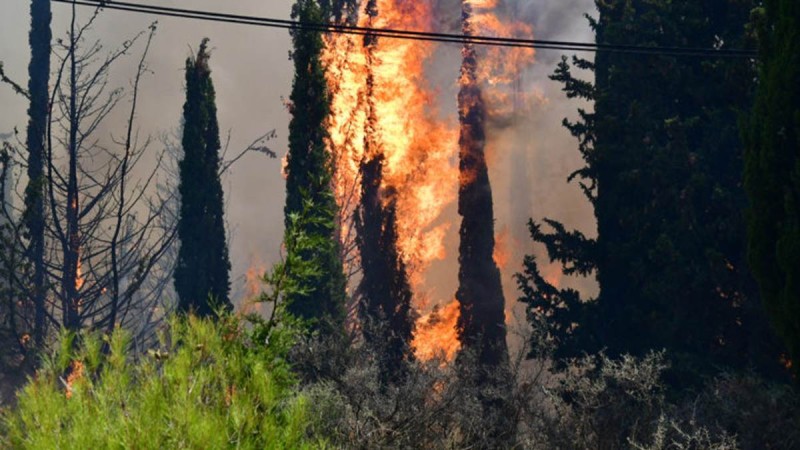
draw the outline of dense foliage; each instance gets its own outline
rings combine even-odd
[[[462,345],[457,361],[415,358],[409,344],[414,333],[412,293],[397,243],[397,214],[393,191],[382,186],[385,156],[368,141],[375,114],[373,92],[367,91],[366,157],[361,161],[361,200],[354,219],[362,268],[360,320],[345,333],[345,286],[325,122],[331,108],[322,56],[325,41],[319,31],[293,28],[295,78],[292,86],[283,259],[261,278],[266,286],[255,301],[268,305],[260,315],[232,316],[220,170],[220,138],[206,40],[187,62],[180,185],[179,255],[174,278],[181,314],[158,325],[154,333],[131,334],[113,321],[92,331],[64,331],[10,407],[0,410],[0,449],[138,448],[571,449],[800,449],[800,395],[784,376],[787,360],[768,325],[751,270],[776,327],[796,361],[800,347],[798,288],[800,239],[800,7],[795,0],[596,0],[599,18],[590,20],[598,43],[671,47],[740,48],[751,46],[754,29],[762,44],[760,67],[747,60],[599,52],[596,60],[564,59],[553,75],[569,97],[593,102],[594,111],[579,110],[579,121],[563,123],[578,140],[586,165],[574,173],[594,209],[599,233],[594,239],[550,219],[530,223],[531,236],[568,275],[597,276],[601,291],[594,300],[546,281],[534,256],[527,257],[518,280],[530,321],[520,351],[509,354],[500,272],[494,258],[494,211],[485,152],[487,113],[477,79],[479,64],[474,47],[465,45],[459,95],[460,159],[459,337]],[[21,378],[24,371],[6,367],[25,343],[12,321],[22,316],[38,330],[38,315],[14,309],[35,302],[17,302],[10,278],[33,268],[34,301],[36,264],[37,176],[32,176],[26,196],[26,224],[32,251],[27,255],[5,236],[13,223],[0,226],[0,391],[9,373]],[[32,51],[28,145],[29,173],[44,142],[36,141],[47,88],[44,55],[49,52],[49,0],[32,0]],[[356,0],[296,0],[291,17],[309,23],[354,21]],[[464,33],[470,33],[470,2],[462,0]],[[83,280],[72,271],[62,281],[74,285]],[[378,1],[368,0],[366,13],[376,13]],[[591,82],[578,77],[576,69],[592,73]]]
[[[229,276],[230,266],[225,229],[222,186],[220,179],[220,142],[214,88],[208,63],[207,40],[203,40],[196,56],[186,60],[186,101],[184,105],[182,148],[183,158],[179,164],[180,183],[179,188],[181,206],[178,227],[180,246],[174,277],[176,291],[179,299],[178,310],[191,311],[201,316],[211,315],[219,308],[232,308],[229,298],[230,283]]]
[[[790,0],[772,0],[765,3],[765,13],[761,11],[757,27],[761,48],[759,88],[748,128],[745,132],[747,140],[745,183],[751,200],[749,215],[749,262],[760,286],[763,299],[779,333],[787,345],[792,361],[800,360],[800,3]]]
[[[530,314],[547,317],[560,344],[558,357],[569,358],[605,349],[614,357],[627,353],[640,356],[653,349],[668,349],[673,360],[671,380],[678,385],[697,381],[697,375],[715,373],[720,367],[755,368],[767,372],[778,370],[780,352],[769,330],[745,259],[745,193],[741,183],[743,149],[738,128],[739,117],[752,101],[755,75],[748,61],[739,59],[632,55],[600,51],[594,62],[575,58],[572,66],[563,60],[553,78],[563,83],[567,96],[594,101],[594,112],[580,110],[580,120],[564,124],[578,139],[586,165],[572,176],[579,178],[597,216],[597,239],[589,239],[581,233],[567,231],[559,222],[546,221],[555,231],[544,232],[540,223],[531,223],[532,238],[546,246],[551,260],[563,263],[566,275],[596,275],[601,289],[598,298],[587,302],[574,290],[556,288],[543,279],[534,257],[528,257],[519,280]],[[599,44],[739,48],[750,45],[746,31],[752,1],[666,1],[636,2],[617,0],[598,2],[599,18],[591,22]],[[593,71],[594,82],[585,81],[573,73],[573,67]]]
[[[18,407],[4,416],[5,434],[0,443],[15,449],[100,448],[262,448],[277,449],[318,447],[322,443],[306,438],[309,410],[308,399],[293,392],[294,379],[284,357],[293,339],[293,331],[287,327],[271,333],[269,343],[254,341],[236,318],[226,315],[216,322],[192,317],[172,321],[156,347],[141,355],[129,351],[130,343],[122,329],[106,336],[89,333],[63,336],[58,350],[46,360],[35,377],[19,394]]]
[[[313,327],[331,330],[341,329],[344,319],[345,281],[335,230],[335,220],[337,207],[331,186],[332,166],[325,144],[326,131],[324,122],[329,112],[329,102],[323,64],[320,60],[323,44],[320,32],[304,29],[292,30],[294,49],[292,57],[295,67],[295,74],[289,107],[292,118],[289,127],[289,151],[287,156],[285,222],[287,233],[298,232],[304,235],[319,238],[317,247],[304,249],[297,256],[315,265],[317,270],[296,275],[296,282],[303,286],[287,298],[287,310],[295,316],[313,322]],[[322,20],[322,12],[316,0],[298,0],[292,11],[292,17],[298,21],[318,23]],[[302,229],[291,231],[292,216],[301,213],[308,202],[314,205],[312,213],[315,217],[305,221]]]

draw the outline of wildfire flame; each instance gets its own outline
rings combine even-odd
[[[444,239],[451,224],[441,222],[443,210],[455,200],[457,171],[451,159],[456,152],[456,131],[453,125],[438,118],[435,106],[435,96],[425,80],[424,65],[436,47],[434,43],[379,38],[369,54],[362,37],[335,35],[329,37],[325,54],[332,107],[328,125],[329,145],[336,167],[334,190],[344,215],[349,218],[359,199],[359,166],[365,155],[365,138],[368,131],[372,151],[381,152],[385,156],[382,190],[395,192],[397,202],[398,230],[398,251],[407,267],[411,286],[417,290],[424,283],[426,270],[433,261],[446,258]],[[377,0],[378,17],[370,17],[362,7],[358,25],[413,30],[432,31],[432,7],[429,1]],[[368,99],[366,81],[370,71],[373,79],[372,98]],[[374,109],[374,123],[367,123],[368,100]],[[342,220],[343,235],[350,232],[348,221]]]
[[[460,313],[460,303],[454,300],[442,308],[437,307],[430,313],[421,317],[417,322],[415,335],[412,344],[417,358],[424,361],[428,361],[436,357],[443,357],[447,361],[452,361],[461,346],[458,336],[456,326]]]
[[[251,263],[245,274],[245,281],[244,292],[241,303],[243,313],[261,312],[261,304],[252,302],[264,291],[263,275],[268,271],[266,265],[256,257],[251,257]]]
[[[80,291],[84,284],[86,280],[82,273],[82,268],[81,253],[79,249],[77,256],[76,276],[75,281],[75,290]]]
[[[504,227],[497,235],[495,238],[495,245],[493,255],[494,261],[501,270],[507,267],[511,257],[509,248],[510,240],[512,239],[508,227]]]
[[[432,57],[440,44],[431,42],[378,38],[366,46],[363,37],[334,33],[326,36],[326,48],[323,55],[332,110],[327,122],[328,146],[335,170],[333,181],[334,193],[340,208],[339,229],[344,249],[355,235],[352,219],[360,200],[360,165],[368,157],[365,142],[369,141],[369,153],[381,153],[384,158],[381,191],[392,193],[397,213],[398,252],[406,267],[416,307],[420,308],[425,301],[427,275],[433,262],[445,259],[450,252],[445,243],[456,217],[446,217],[445,212],[456,200],[460,179],[456,162],[459,149],[456,117],[441,119],[436,107],[439,95],[431,86],[426,74],[426,66],[435,63]],[[489,114],[504,114],[513,100],[511,92],[521,70],[533,62],[534,50],[526,48],[494,48],[482,48],[477,82],[483,84]],[[358,26],[436,32],[441,18],[436,17],[435,0],[374,0],[375,14],[367,14],[367,2],[362,0],[357,21]],[[439,351],[451,360],[460,346],[455,328],[459,313],[459,302],[452,302],[418,319],[413,344],[420,359],[429,359]],[[476,34],[532,38],[531,27],[499,14],[498,0],[467,0],[473,7],[472,25]],[[494,256],[500,266],[507,264],[508,256],[502,234]],[[357,257],[347,258],[348,264],[360,264]],[[446,303],[434,300],[432,305]]]
[[[74,384],[83,378],[84,374],[84,365],[82,361],[76,360],[72,360],[70,367],[70,371],[65,381],[65,395],[67,399],[72,398],[73,394],[73,388]]]

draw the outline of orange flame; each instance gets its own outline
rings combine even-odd
[[[82,264],[80,250],[78,251],[77,260],[76,274],[75,285],[75,290],[78,291],[82,288],[86,281],[82,274]]]
[[[495,245],[493,254],[493,258],[498,267],[502,270],[506,268],[511,258],[509,247],[509,240],[512,240],[508,227],[504,227],[497,235],[495,238]]]
[[[416,307],[423,308],[429,288],[426,284],[432,264],[447,257],[446,237],[455,229],[452,218],[444,214],[455,202],[459,186],[457,117],[441,118],[436,108],[440,96],[431,86],[425,71],[440,43],[380,38],[366,48],[363,37],[340,34],[326,35],[326,49],[323,55],[331,104],[327,125],[329,149],[334,167],[333,188],[341,212],[337,222],[343,249],[353,249],[355,233],[352,219],[360,200],[360,164],[367,157],[365,141],[369,140],[369,151],[382,154],[384,158],[382,190],[393,192],[397,201],[398,251],[407,269]],[[478,81],[484,88],[486,106],[491,117],[504,115],[511,110],[521,71],[533,63],[534,50],[525,48],[481,48]],[[376,0],[377,17],[366,14],[367,1],[361,2],[358,26],[421,31],[442,31],[437,25],[446,22],[435,16],[435,0]],[[451,360],[460,346],[455,328],[459,313],[458,302],[453,302],[419,318],[414,341],[417,357],[430,360],[437,351],[443,351]],[[497,0],[468,0],[473,8],[472,28],[476,34],[532,38],[532,27],[501,15]],[[495,253],[497,264],[504,267],[509,261],[507,240],[501,233]],[[347,264],[360,265],[357,256],[347,254]]]
[[[362,37],[335,35],[328,38],[325,56],[332,104],[328,127],[330,148],[336,168],[334,188],[343,216],[341,234],[349,234],[352,228],[348,221],[359,201],[359,164],[365,156],[365,137],[369,138],[373,148],[385,156],[382,188],[391,190],[397,194],[398,250],[409,272],[409,279],[415,291],[425,282],[425,272],[433,261],[446,257],[444,239],[451,224],[442,222],[442,214],[445,208],[455,200],[457,173],[452,156],[457,153],[455,128],[437,117],[435,98],[424,77],[424,65],[435,48],[435,43],[379,38],[370,50],[364,47]],[[430,1],[377,0],[378,17],[370,18],[362,8],[358,25],[415,30],[432,30]],[[366,81],[370,72],[373,80],[372,98],[368,100]],[[374,109],[374,123],[366,121],[368,101]]]
[[[263,282],[262,278],[266,270],[266,266],[262,263],[258,262],[252,264],[247,270],[245,276],[245,297],[248,298],[254,297],[260,294],[263,290]]]
[[[82,361],[77,360],[71,361],[70,372],[66,379],[65,384],[66,391],[65,394],[66,398],[68,399],[72,398],[73,392],[73,385],[77,382],[83,377],[84,373],[84,366]]]
[[[435,306],[432,312],[420,318],[417,323],[415,335],[412,344],[417,358],[423,361],[428,361],[436,357],[442,357],[447,361],[452,361],[461,346],[456,326],[460,313],[460,303],[455,300],[441,308]]]
[[[267,270],[266,266],[259,258],[252,256],[251,263],[245,274],[245,280],[244,293],[241,302],[242,311],[246,313],[261,312],[261,304],[253,302],[264,291],[264,286],[263,277]]]

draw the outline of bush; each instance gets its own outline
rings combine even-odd
[[[244,448],[275,449],[320,447],[324,443],[308,438],[308,398],[294,393],[295,379],[284,358],[295,337],[290,328],[278,328],[269,333],[269,342],[254,342],[253,337],[262,335],[246,329],[238,319],[226,315],[215,322],[193,318],[172,320],[167,331],[161,334],[159,347],[137,357],[129,353],[126,334],[119,330],[108,336],[88,333],[77,336],[64,334],[59,347],[20,393],[17,408],[5,414],[3,445],[22,449],[83,448],[89,449],[120,448],[152,449],[159,448]]]
[[[548,360],[524,361],[525,348],[511,362],[511,388],[505,389],[492,382],[480,386],[470,381],[469,357],[456,364],[448,364],[441,360],[409,363],[405,377],[397,383],[381,385],[378,368],[379,355],[362,345],[335,345],[314,339],[300,340],[302,352],[293,352],[293,361],[313,373],[334,373],[339,375],[307,378],[303,393],[315,406],[312,412],[312,432],[338,447],[352,449],[495,449],[546,449],[719,450],[771,448],[792,449],[798,447],[800,399],[790,386],[770,384],[750,375],[725,375],[713,380],[701,392],[686,392],[680,397],[669,395],[664,379],[668,358],[664,352],[653,352],[641,358],[626,356],[613,360],[601,354],[572,360],[565,371],[550,372]],[[495,411],[482,407],[481,398],[498,398],[502,407]],[[494,424],[501,424],[499,433],[492,430]]]

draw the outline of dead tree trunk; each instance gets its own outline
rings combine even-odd
[[[75,4],[73,10],[70,28],[69,72],[69,134],[67,146],[68,164],[66,191],[66,212],[65,216],[66,230],[66,238],[63,242],[63,263],[61,284],[65,329],[77,331],[80,327],[80,300],[78,296],[78,292],[82,284],[79,271],[80,261],[80,250],[78,190],[77,168],[78,154],[78,132],[79,122],[77,100],[77,76],[76,53],[77,41]]]
[[[51,48],[51,0],[32,0],[30,9],[31,23],[29,42],[31,49],[31,60],[28,68],[29,78],[28,91],[30,103],[28,113],[29,119],[27,131],[27,172],[29,183],[25,193],[25,214],[23,219],[29,235],[28,258],[32,266],[32,284],[31,295],[34,307],[33,341],[36,347],[41,348],[44,342],[46,319],[46,302],[45,231],[44,188],[44,170],[45,138],[48,120],[49,87]]]

